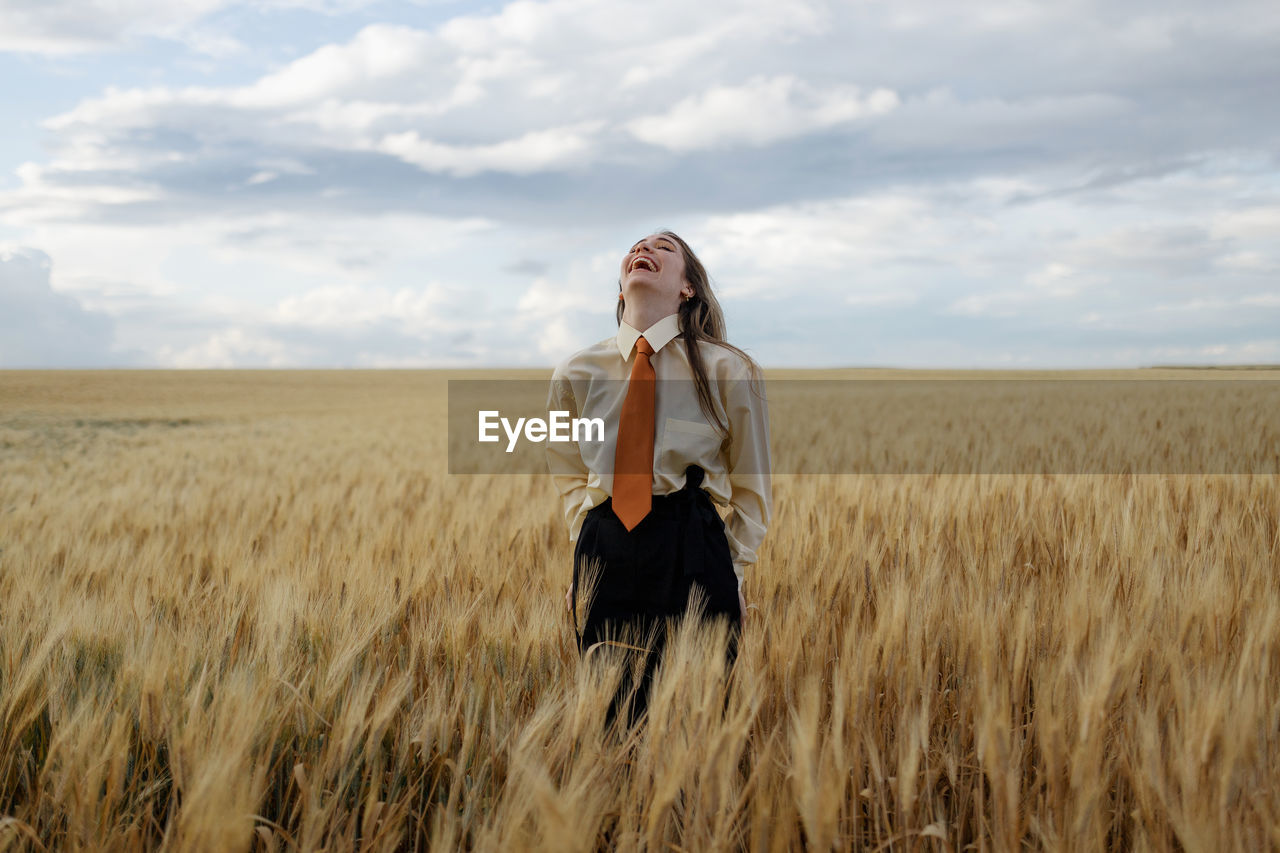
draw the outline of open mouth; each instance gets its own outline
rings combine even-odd
[[[640,256],[631,264],[631,271],[635,271],[638,269],[646,269],[655,273],[658,271],[655,263],[649,258],[644,256]]]

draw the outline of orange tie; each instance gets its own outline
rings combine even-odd
[[[631,373],[627,392],[621,411],[616,448],[612,499],[614,511],[629,532],[649,513],[651,506],[653,458],[655,430],[655,373],[649,358],[655,351],[642,335],[636,342],[636,356]]]

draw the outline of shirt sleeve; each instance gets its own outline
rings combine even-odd
[[[588,471],[576,442],[555,442],[549,441],[545,444],[548,469],[562,502],[562,514],[569,532],[569,542],[575,542],[581,525],[581,508],[587,496]],[[570,418],[576,418],[579,414],[571,383],[561,369],[557,368],[551,380],[547,405],[548,411],[567,411]]]
[[[731,488],[730,507],[725,519],[726,531],[740,590],[746,570],[754,565],[772,514],[771,469],[769,419],[764,382],[745,376],[729,381],[726,408],[731,430],[728,458],[728,475]]]

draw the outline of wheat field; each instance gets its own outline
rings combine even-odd
[[[1122,474],[779,475],[774,482],[775,517],[745,592],[753,607],[731,679],[718,675],[723,631],[685,623],[667,653],[646,726],[626,733],[601,731],[618,660],[580,661],[563,601],[572,556],[548,477],[447,474],[445,380],[484,372],[8,372],[0,372],[0,849],[413,850],[1255,850],[1280,848],[1280,481],[1276,475]],[[773,443],[801,442],[800,419],[776,412]]]

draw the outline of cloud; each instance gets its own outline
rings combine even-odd
[[[879,145],[898,150],[944,150],[987,149],[1043,143],[1064,132],[1073,136],[1080,129],[1113,126],[1134,112],[1136,105],[1119,94],[1100,92],[1015,98],[997,97],[960,98],[944,86],[905,100],[892,118],[878,124],[869,131]],[[887,105],[898,106],[897,101],[882,96]]]
[[[184,368],[201,367],[421,367],[437,365],[461,366],[487,360],[513,364],[531,361],[522,335],[513,333],[513,317],[486,318],[485,300],[475,298],[465,286],[433,281],[421,287],[390,288],[349,284],[317,287],[261,308],[225,307],[220,310],[205,309],[178,333],[154,338],[149,342],[160,366]]]
[[[204,340],[181,348],[161,347],[159,354],[161,363],[167,367],[190,368],[230,368],[249,365],[280,368],[299,366],[295,355],[286,344],[269,336],[255,333],[246,329],[233,327],[213,334]]]
[[[775,206],[746,213],[708,217],[683,233],[705,262],[727,305],[748,305],[763,333],[777,341],[776,360],[796,364],[808,350],[803,338],[789,342],[780,334],[782,318],[809,317],[808,306],[822,306],[827,317],[849,323],[844,349],[860,353],[864,336],[876,341],[883,363],[921,363],[922,354],[950,351],[976,365],[983,341],[1001,341],[1005,352],[1085,363],[1123,351],[1117,341],[1142,339],[1144,348],[1204,337],[1265,339],[1267,327],[1280,322],[1268,297],[1275,283],[1262,272],[1278,262],[1278,252],[1261,237],[1271,219],[1263,197],[1252,199],[1254,213],[1219,216],[1218,211],[1240,211],[1239,200],[1222,192],[1220,175],[1182,176],[1175,194],[1199,198],[1199,208],[1129,203],[1166,179],[1156,175],[1144,182],[1118,184],[1085,196],[1045,194],[1032,180],[970,180],[888,190],[841,199]],[[1202,300],[1210,289],[1222,295],[1211,304]],[[858,323],[873,317],[878,326],[862,330]],[[1254,193],[1242,182],[1240,199]],[[822,313],[803,321],[823,324]]]
[[[516,1],[491,11],[456,15],[430,27],[368,19],[354,33],[247,76],[234,85],[180,85],[110,86],[45,121],[49,159],[21,167],[18,187],[0,191],[0,219],[19,228],[36,221],[131,221],[144,224],[262,209],[414,211],[450,217],[497,214],[506,222],[615,222],[688,210],[728,213],[881,190],[888,186],[1059,171],[1040,191],[1100,192],[1111,179],[1141,178],[1154,157],[1176,172],[1195,168],[1220,145],[1256,138],[1269,119],[1235,99],[1232,87],[1264,62],[1265,31],[1234,26],[1236,4],[1182,10],[1185,27],[1142,9],[1124,8],[1101,15],[1003,2],[963,16],[933,1],[881,4],[656,1],[620,26],[616,3],[581,0]],[[294,7],[337,14],[354,4],[246,0],[199,14],[226,25]],[[1185,86],[1188,50],[1205,70],[1221,66],[1227,75],[1218,87]],[[169,20],[139,0],[131,13],[139,22]]]
[[[680,101],[664,114],[640,117],[627,123],[628,131],[643,141],[675,151],[687,151],[723,147],[735,144],[761,145],[891,111],[900,103],[897,94],[888,89],[880,88],[864,96],[856,86],[842,86],[823,91],[791,75],[781,75],[770,78],[756,77],[739,86],[719,86]]]
[[[529,179],[558,174],[587,185],[560,196],[566,200],[598,198],[599,177],[627,166],[643,145],[622,127],[677,77],[711,86],[718,75],[741,76],[743,69],[723,66],[732,56],[817,32],[822,18],[819,3],[795,3],[784,13],[765,2],[688,5],[664,0],[620,28],[612,6],[573,0],[509,3],[495,13],[458,16],[430,29],[383,22],[366,25],[345,40],[324,45],[238,85],[112,86],[43,121],[52,155],[48,161],[23,165],[18,189],[0,192],[0,213],[9,221],[119,219],[122,207],[137,221],[166,221],[198,204],[203,210],[243,210],[246,200],[269,193],[274,202],[311,210],[317,198],[419,210],[427,197],[437,214],[477,212],[490,187],[508,199],[513,185],[498,183],[506,176]],[[856,105],[847,86],[825,93],[786,77],[781,83],[803,126],[817,130],[843,120]],[[532,185],[506,208],[511,215],[544,216],[544,188]],[[291,171],[259,166],[264,160],[294,163]],[[90,185],[98,188],[95,199],[76,194]],[[676,15],[680,28],[665,26]]]
[[[393,321],[408,333],[426,333],[449,328],[449,290],[438,284],[430,284],[421,288],[402,288],[394,291],[383,288],[364,288],[351,285],[323,287],[281,300],[274,313],[277,322],[316,329],[347,330]]]
[[[229,4],[229,0],[188,0],[181,2],[166,0],[125,0],[113,3],[85,3],[74,0],[6,0],[0,11],[0,50],[30,53],[67,54],[112,47],[131,35],[173,34],[203,17]]]
[[[544,276],[550,268],[550,263],[530,258],[523,258],[502,267],[503,271],[517,276]]]
[[[591,160],[592,136],[604,125],[600,120],[570,126],[529,132],[518,138],[493,144],[468,146],[448,145],[420,138],[416,131],[387,135],[376,144],[376,149],[396,156],[429,172],[437,172],[466,177],[489,171],[523,174],[581,167]]]
[[[433,81],[414,81],[415,74],[432,66],[432,52],[437,44],[431,33],[405,26],[388,24],[373,24],[362,28],[347,44],[327,44],[246,86],[223,90],[211,90],[209,94],[237,107],[274,109],[327,100],[340,102],[365,96],[383,96],[386,85],[403,85],[409,87],[405,94],[412,95],[433,91]]]
[[[109,316],[86,309],[73,297],[54,291],[50,284],[51,261],[47,254],[32,247],[0,247],[0,368],[47,367],[87,367],[110,363],[128,363],[136,354],[118,352],[113,348],[114,324]]]
[[[6,0],[0,7],[0,51],[59,56],[118,48],[142,36],[180,41],[195,52],[217,57],[240,52],[241,42],[201,23],[218,13],[241,6],[254,11],[300,9],[330,14],[353,11],[367,5],[371,0],[122,0],[88,3],[77,0]]]
[[[942,281],[973,264],[972,251],[988,237],[981,217],[954,215],[947,202],[948,189],[925,190],[902,187],[844,198],[772,206],[750,212],[710,216],[687,235],[728,297],[779,298],[798,287],[838,292],[843,303],[864,305],[900,303],[908,300],[904,293],[920,294],[921,288],[913,279]],[[978,184],[971,184],[968,193],[972,203],[982,197]],[[958,244],[967,247],[965,253],[955,251]]]
[[[571,353],[617,330],[614,321],[620,254],[601,252],[588,258],[575,261],[559,275],[538,275],[527,286],[516,304],[513,327],[516,339],[535,342],[538,355],[547,363],[555,363]]]

